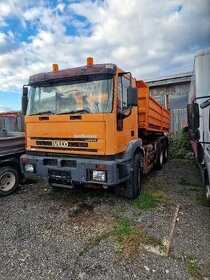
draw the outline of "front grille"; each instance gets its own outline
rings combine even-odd
[[[54,149],[54,145],[57,145],[53,143],[58,143],[57,146],[59,146],[59,143],[62,143],[62,141],[56,141],[58,142],[52,141],[36,141],[36,145],[41,146],[52,146]],[[88,143],[84,143],[72,142],[65,142],[68,144],[65,144],[69,146],[67,147],[88,147]]]
[[[95,138],[54,138],[36,137],[32,137],[29,139],[34,140],[36,140],[34,144],[32,144],[31,149],[35,150],[40,149],[48,151],[49,150],[60,151],[64,151],[83,152],[90,152],[97,153],[98,149],[90,149],[89,146],[89,142],[96,142],[99,140]],[[55,163],[51,164],[54,165],[54,164]]]
[[[57,159],[45,159],[43,160],[43,164],[44,166],[48,165],[53,166],[57,166]]]
[[[77,162],[74,160],[61,160],[61,167],[75,167],[73,168],[77,167]]]
[[[53,147],[37,146],[31,146],[31,149],[35,149],[33,150],[37,149],[48,150],[52,150],[63,151],[61,150],[70,151],[79,151],[88,152],[92,152],[96,153],[97,151],[97,149],[81,149],[83,148],[79,149],[77,148],[57,147]]]

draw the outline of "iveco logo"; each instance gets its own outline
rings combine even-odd
[[[55,147],[68,147],[68,142],[52,141],[52,146]]]

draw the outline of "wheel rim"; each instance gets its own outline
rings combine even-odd
[[[8,171],[8,172],[3,173],[0,178],[0,190],[2,191],[6,191],[4,192],[11,190],[14,186],[16,182],[16,177],[14,173]]]

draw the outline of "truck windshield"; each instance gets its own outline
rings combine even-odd
[[[97,113],[109,113],[112,111],[113,89],[113,76],[109,75],[95,75],[93,76],[87,76],[81,80],[74,80],[63,83],[56,83],[44,85],[43,86],[37,85],[31,86],[30,90],[29,99],[29,103],[28,108],[27,115],[46,114],[54,114]]]

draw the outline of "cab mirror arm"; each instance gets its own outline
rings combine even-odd
[[[120,119],[124,119],[130,116],[132,112],[132,105],[129,105],[127,109],[123,112],[118,112],[117,114],[117,118]]]

